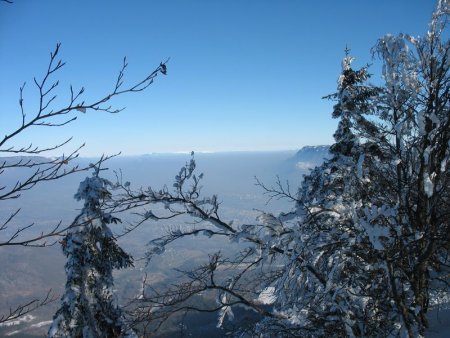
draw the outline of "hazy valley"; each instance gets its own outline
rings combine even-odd
[[[221,214],[224,219],[233,220],[237,223],[254,222],[260,210],[270,210],[274,212],[289,211],[292,206],[285,201],[273,200],[267,205],[268,198],[256,184],[255,176],[267,185],[274,184],[277,174],[283,182],[288,180],[294,192],[304,173],[327,156],[327,147],[307,147],[298,152],[259,152],[195,154],[198,170],[204,173],[202,192],[206,195],[217,194],[222,203]],[[0,249],[0,263],[3,267],[0,279],[0,312],[5,313],[9,308],[35,297],[42,297],[51,289],[58,299],[52,304],[36,310],[23,320],[0,328],[0,335],[22,336],[41,336],[46,333],[51,319],[59,303],[59,296],[63,290],[65,281],[64,268],[65,259],[58,243],[52,246],[44,248],[9,247]],[[143,258],[147,243],[170,226],[186,226],[179,220],[168,222],[149,222],[118,240],[120,245],[135,257],[135,267],[117,272],[114,279],[121,304],[138,294],[144,273],[148,273],[148,281],[156,286],[162,283],[169,283],[178,276],[174,269],[188,269],[207,260],[209,254],[219,250],[225,253],[231,253],[239,247],[216,238],[179,241],[168,249],[165,254],[155,257],[146,267]],[[57,182],[52,182],[25,192],[19,200],[12,200],[2,204],[1,214],[5,215],[21,206],[21,211],[14,224],[36,224],[31,230],[37,232],[55,225],[60,220],[68,224],[77,214],[81,206],[73,198],[79,183],[89,172],[67,177]],[[155,154],[131,157],[121,156],[107,161],[105,165],[109,170],[103,172],[104,176],[114,181],[116,172],[134,186],[171,187],[174,177],[190,156],[186,154],[167,155]],[[186,326],[182,331],[174,322],[164,329],[172,336],[178,336],[178,331],[188,335],[207,330],[211,337],[222,332],[216,328],[216,314],[197,315],[192,314],[183,319]],[[11,172],[5,178],[11,183],[20,178],[19,174]],[[123,213],[122,220],[125,225],[134,216]],[[119,234],[122,229],[119,224],[112,229]],[[88,163],[91,159],[80,159],[81,163]],[[214,299],[198,299],[198,301],[214,301]]]

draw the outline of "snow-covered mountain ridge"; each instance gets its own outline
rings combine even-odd
[[[330,157],[329,151],[330,145],[319,145],[317,146],[305,146],[300,149],[293,157],[288,160],[294,166],[296,170],[307,170],[313,168],[317,165],[321,164],[324,160]]]

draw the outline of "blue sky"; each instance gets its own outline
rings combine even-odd
[[[146,92],[123,96],[113,101],[115,107],[126,107],[125,111],[115,115],[96,112],[81,115],[73,124],[62,128],[38,128],[30,131],[15,140],[15,144],[35,143],[45,146],[74,135],[72,148],[86,141],[82,155],[90,156],[121,151],[129,155],[158,152],[272,150],[297,149],[305,145],[330,144],[336,123],[330,116],[333,103],[320,99],[335,90],[344,48],[349,45],[358,66],[371,62],[370,49],[383,34],[404,32],[414,35],[424,34],[435,3],[430,0],[328,0],[306,1],[229,0],[93,1],[47,1],[15,0],[14,5],[0,4],[0,133],[7,133],[19,124],[20,112],[18,104],[19,86],[26,81],[25,102],[28,114],[32,115],[36,105],[36,89],[33,85],[33,77],[41,78],[47,66],[50,51],[61,41],[61,57],[67,64],[55,77],[60,80],[57,105],[67,101],[69,85],[86,87],[86,99],[99,97],[112,87],[124,56],[128,57],[129,67],[125,80],[128,84],[139,79],[170,57],[167,77],[159,77]]]

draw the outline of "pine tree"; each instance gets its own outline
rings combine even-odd
[[[339,101],[332,114],[340,120],[331,151],[335,156],[307,176],[299,195],[300,209],[310,213],[311,222],[305,217],[299,220],[302,237],[297,242],[297,251],[305,253],[303,265],[310,264],[326,281],[325,288],[305,278],[293,296],[309,291],[314,305],[312,309],[300,299],[295,305],[308,324],[305,329],[331,327],[332,331],[324,332],[327,336],[393,335],[414,337],[424,334],[428,324],[427,315],[433,294],[440,292],[448,293],[449,240],[450,150],[450,80],[449,73],[450,41],[443,39],[450,10],[449,1],[439,1],[427,34],[421,39],[402,34],[398,36],[388,35],[380,39],[374,49],[383,63],[384,86],[378,88],[360,83],[367,80],[363,70],[355,71],[351,70],[348,55],[344,60],[338,91],[333,97]],[[290,289],[285,293],[292,298]]]
[[[450,41],[444,39],[450,6],[448,0],[441,0],[433,14],[428,33],[420,39],[403,34],[396,36],[388,35],[380,39],[374,49],[383,63],[384,85],[378,88],[363,84],[367,79],[366,69],[355,71],[350,67],[351,59],[346,55],[337,93],[331,96],[338,101],[332,116],[340,118],[331,152],[334,156],[306,177],[299,194],[299,234],[296,249],[303,257],[297,274],[283,277],[279,289],[287,301],[279,305],[291,316],[291,323],[303,322],[302,332],[319,328],[313,335],[340,336],[393,335],[414,337],[424,334],[428,324],[427,315],[433,294],[448,293],[450,186],[450,80],[449,73]],[[303,268],[309,265],[315,270],[315,274]],[[307,275],[318,275],[324,279],[311,278]]]
[[[365,84],[369,77],[367,66],[355,71],[351,66],[353,60],[347,49],[342,64],[342,73],[338,82],[338,92],[327,97],[337,101],[332,116],[339,119],[338,127],[334,135],[336,141],[330,149],[332,157],[306,175],[299,190],[295,221],[289,241],[294,255],[288,255],[287,267],[276,286],[278,298],[275,304],[277,311],[285,315],[284,326],[289,333],[304,336],[363,336],[380,334],[380,322],[386,317],[380,310],[380,303],[376,297],[384,293],[383,287],[376,283],[372,283],[373,278],[380,278],[379,268],[371,255],[371,247],[365,232],[355,220],[368,198],[369,182],[363,179],[364,171],[363,164],[367,144],[359,136],[361,129],[373,131],[374,127],[364,116],[371,113],[379,89]],[[266,331],[275,332],[280,321],[266,320],[260,331],[263,337]],[[389,326],[384,323],[384,332],[389,331]]]
[[[67,279],[65,291],[61,299],[62,305],[55,315],[47,337],[82,337],[86,338],[97,337],[136,337],[135,333],[126,326],[121,310],[118,306],[113,289],[112,270],[132,266],[132,257],[122,250],[117,244],[108,224],[120,222],[115,217],[102,211],[102,203],[110,197],[108,189],[110,182],[98,176],[100,169],[96,169],[95,173],[81,182],[78,191],[74,197],[78,200],[84,200],[84,206],[81,212],[76,218],[72,226],[65,237],[61,242],[63,251],[67,258],[65,268]]]

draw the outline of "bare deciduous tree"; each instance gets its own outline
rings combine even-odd
[[[67,103],[61,106],[57,106],[56,99],[58,95],[59,83],[56,76],[58,72],[65,64],[60,58],[60,46],[59,42],[50,54],[50,59],[42,79],[34,78],[34,85],[38,93],[38,101],[37,110],[29,112],[25,104],[25,84],[19,88],[19,107],[18,126],[8,130],[4,130],[4,136],[0,141],[0,177],[5,177],[8,173],[13,172],[20,177],[17,181],[9,182],[3,179],[0,185],[0,202],[10,200],[19,199],[22,193],[47,182],[59,180],[65,177],[91,168],[116,155],[104,156],[96,163],[85,166],[76,163],[84,144],[64,153],[73,137],[68,138],[62,142],[49,145],[42,145],[35,141],[26,146],[18,146],[15,142],[19,136],[26,135],[28,131],[34,128],[53,128],[62,127],[75,121],[80,115],[94,111],[100,111],[108,113],[117,113],[123,110],[112,107],[110,103],[111,99],[124,94],[141,92],[150,86],[159,73],[166,74],[166,62],[162,63],[154,70],[135,83],[125,84],[124,79],[126,69],[128,65],[125,57],[112,89],[101,97],[87,102],[83,100],[84,88],[76,89],[70,86],[69,91],[70,97]],[[9,214],[1,215],[0,228],[0,247],[17,246],[28,246],[41,247],[54,244],[58,239],[73,224],[56,223],[49,229],[37,233],[33,231],[35,223],[21,224],[16,219],[22,208],[18,207]],[[52,300],[52,296],[48,295],[41,300],[35,299],[10,310],[8,314],[0,316],[0,322],[15,319]],[[63,154],[56,158],[51,158],[45,155],[59,151]]]

